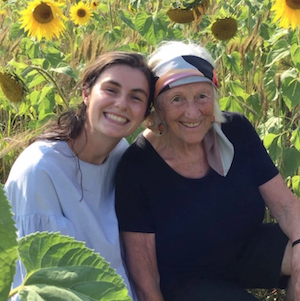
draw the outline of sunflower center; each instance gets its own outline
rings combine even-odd
[[[78,17],[82,18],[86,16],[86,11],[83,9],[78,9],[77,14]]]
[[[291,9],[295,10],[300,9],[300,0],[286,0],[286,1],[287,7],[288,5]]]
[[[33,15],[34,18],[38,23],[43,24],[50,23],[54,18],[52,11],[50,6],[42,2],[41,3],[41,4],[37,6],[34,10]]]

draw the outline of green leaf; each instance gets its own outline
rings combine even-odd
[[[264,79],[264,85],[266,94],[269,101],[273,101],[277,99],[279,95],[278,89],[276,83],[276,68],[273,66],[272,66],[273,68],[268,69],[265,74]]]
[[[280,137],[281,136],[270,133],[265,136],[263,140],[264,145],[268,151],[270,156],[271,157],[273,161],[275,161],[281,156],[282,152]]]
[[[285,148],[283,152],[283,161],[282,172],[284,176],[284,178],[295,175],[296,172],[300,165],[300,152],[294,148]]]
[[[220,106],[221,110],[226,111],[243,112],[243,110],[241,106],[234,96],[230,95],[230,96],[222,98],[219,101]]]
[[[22,261],[27,271],[28,276],[25,281],[23,289],[19,293],[21,301],[30,300],[27,298],[33,298],[33,300],[41,300],[48,301],[53,300],[60,301],[58,300],[74,301],[72,300],[130,301],[126,287],[122,279],[99,254],[94,253],[93,250],[86,248],[83,242],[76,241],[71,237],[59,235],[59,233],[37,232],[37,233],[26,236],[21,239],[19,245],[19,250]]]
[[[223,58],[224,66],[225,64],[226,68],[233,72],[234,74],[239,75],[241,70],[241,54],[235,51],[230,54],[228,54],[224,53]]]
[[[289,110],[291,110],[297,106],[300,102],[300,97],[299,99],[300,91],[300,80],[290,77],[288,77],[284,79],[282,83],[282,91],[283,99]]]
[[[300,127],[297,128],[297,129],[292,132],[292,136],[291,141],[294,145],[295,148],[299,151],[300,151]]]
[[[34,87],[46,81],[46,79],[42,76],[43,75],[37,74],[34,79],[33,82],[32,80],[28,86],[29,89]]]
[[[300,46],[296,45],[298,44],[293,44],[291,48],[291,54],[292,60],[294,64],[298,71],[300,71]]]
[[[166,30],[165,26],[163,26],[164,22],[164,20],[159,18],[161,18],[161,14],[159,14],[155,17],[152,15],[148,13],[144,12],[139,12],[136,14],[135,21],[135,25],[137,30],[146,40],[149,44],[155,46],[165,38],[165,34]]]
[[[0,300],[7,300],[8,296],[15,272],[16,265],[16,261],[18,258],[17,245],[17,239],[15,223],[13,219],[13,215],[11,209],[11,207],[4,193],[3,187],[1,183],[0,186],[0,272]]]
[[[70,66],[66,64],[60,64],[56,67],[58,68],[52,68],[49,70],[57,73],[59,73],[64,74],[73,78],[77,78],[77,76],[71,67],[72,66]]]
[[[128,25],[131,29],[136,30],[135,26],[133,22],[131,14],[127,11],[119,10],[118,12],[118,16],[122,19],[124,23]]]
[[[294,176],[292,178],[292,189],[295,194],[300,198],[300,176],[298,175]]]
[[[280,39],[282,40],[277,41],[271,49],[271,50],[267,57],[267,67],[270,66],[275,63],[289,55],[290,53],[289,45],[286,40]]]

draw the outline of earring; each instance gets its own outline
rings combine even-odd
[[[164,127],[163,123],[160,123],[158,126],[158,130],[160,135],[162,135],[164,131]]]
[[[215,121],[215,116],[212,116],[212,123],[216,122]]]

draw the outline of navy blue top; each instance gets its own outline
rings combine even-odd
[[[265,205],[258,188],[279,173],[272,162],[255,130],[247,119],[242,114],[225,112],[226,123],[222,124],[222,130],[234,146],[235,152],[233,163],[226,177],[221,176],[212,169],[205,177],[198,179],[191,179],[183,177],[173,170],[159,155],[148,141],[141,134],[136,140],[125,152],[117,170],[116,179],[116,207],[120,230],[135,232],[155,233],[157,257],[162,289],[173,281],[179,281],[195,275],[199,276],[215,269],[228,267],[236,258],[245,241],[262,223],[265,211]]]

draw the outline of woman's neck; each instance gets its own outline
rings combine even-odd
[[[166,135],[162,136],[155,136],[151,131],[147,130],[144,133],[145,138],[148,140],[157,152],[168,165],[178,173],[183,176],[189,178],[200,178],[206,175],[210,169],[205,152],[204,148],[202,143],[191,145],[176,143]]]
[[[85,128],[76,139],[68,141],[68,144],[70,147],[80,160],[93,164],[98,165],[102,164],[105,160],[109,154],[115,147],[119,142],[120,140],[108,138],[109,137],[101,137],[94,135],[91,133],[89,134]]]

